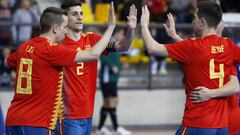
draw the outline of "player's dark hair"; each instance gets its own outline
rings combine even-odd
[[[199,18],[203,17],[206,21],[209,27],[213,27],[216,28],[222,19],[222,12],[221,8],[217,3],[213,2],[202,2],[198,4],[198,9],[197,14]]]
[[[53,7],[50,7],[46,8],[43,12],[41,16],[40,21],[41,32],[44,33],[45,33],[51,30],[52,26],[56,24],[59,25],[61,25],[63,23],[64,19],[63,20],[63,15],[67,15],[67,12],[64,10],[59,8]]]
[[[69,10],[70,7],[77,6],[81,6],[81,0],[63,0],[62,3],[61,8],[67,10]]]

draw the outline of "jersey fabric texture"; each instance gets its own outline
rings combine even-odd
[[[240,110],[238,104],[239,104],[238,101],[238,96],[239,95],[235,94],[229,97],[228,98],[229,114],[229,135],[234,135],[238,133],[240,133]]]

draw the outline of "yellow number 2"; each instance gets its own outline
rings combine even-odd
[[[214,79],[219,78],[219,88],[223,86],[224,80],[224,75],[225,77],[224,72],[224,64],[219,64],[219,67],[220,71],[219,72],[215,72],[215,68],[214,59],[211,59],[210,61],[210,65],[209,69],[210,73],[210,79]]]
[[[16,93],[21,94],[32,94],[32,81],[31,83],[32,77],[32,67],[33,61],[32,59],[22,58],[21,57],[19,68],[18,75],[17,84],[17,88]],[[26,86],[24,87],[23,88],[22,83],[23,79],[26,79]],[[24,70],[24,66],[27,66],[27,70],[25,72]]]
[[[85,68],[84,67],[84,62],[78,62],[80,63],[76,63],[78,64],[77,69],[77,75],[83,75],[85,73],[81,72],[81,69]]]

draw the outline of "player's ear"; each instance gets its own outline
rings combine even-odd
[[[199,22],[201,27],[202,27],[207,24],[206,20],[202,17],[200,19],[199,17]]]
[[[52,31],[55,35],[57,33],[59,29],[59,25],[55,24],[54,26],[53,24]]]

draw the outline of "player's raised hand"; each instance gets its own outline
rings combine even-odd
[[[173,15],[170,13],[169,12],[167,16],[168,18],[167,22],[168,23],[164,24],[163,25],[168,36],[170,37],[176,42],[183,40],[180,36],[176,33],[175,22]]]
[[[149,24],[150,15],[147,5],[146,5],[142,7],[142,11],[141,20],[141,26],[143,27],[144,26],[148,26]]]
[[[212,91],[207,88],[203,86],[199,86],[195,88],[194,91],[193,91],[189,94],[189,98],[193,101],[191,102],[198,103],[207,101],[211,99],[213,94],[212,95]]]
[[[136,5],[132,5],[130,8],[129,13],[128,17],[127,15],[128,22],[127,22],[130,29],[135,29],[136,28],[137,20],[137,10],[135,6]]]
[[[109,11],[109,24],[108,25],[112,27],[115,27],[116,25],[116,21],[114,9],[114,5],[112,1],[111,4]]]
[[[169,35],[167,36],[174,37],[176,35],[175,22],[173,15],[170,13],[167,14],[168,20],[168,22],[164,24],[163,25],[167,34]]]

